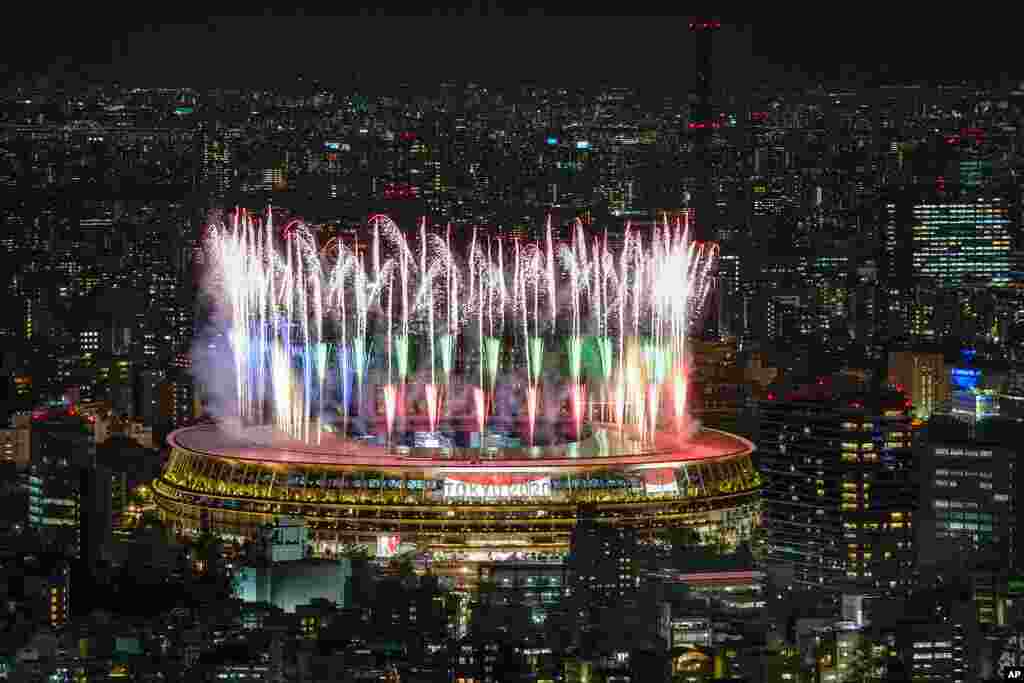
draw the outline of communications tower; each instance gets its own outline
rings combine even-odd
[[[711,191],[711,166],[708,143],[713,130],[719,125],[712,108],[712,41],[714,32],[721,28],[720,20],[698,15],[690,24],[690,30],[695,34],[695,57],[696,77],[694,90],[691,97],[691,116],[688,124],[689,132],[693,137],[696,168],[696,185],[689,205],[695,209],[695,238],[699,240],[709,240],[714,238],[713,214],[715,209]]]

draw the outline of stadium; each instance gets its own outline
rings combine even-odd
[[[365,248],[333,240],[322,246],[309,227],[295,219],[278,228],[269,209],[264,221],[243,211],[210,226],[205,253],[207,298],[216,305],[207,342],[198,345],[193,373],[219,396],[221,423],[178,430],[169,436],[170,456],[154,489],[166,520],[187,533],[201,528],[242,539],[278,516],[305,518],[315,553],[329,555],[356,543],[390,555],[400,546],[456,561],[563,555],[578,517],[592,515],[650,538],[673,526],[692,527],[708,542],[728,546],[743,538],[756,521],[760,479],[751,461],[752,443],[727,433],[697,428],[689,413],[689,331],[703,313],[717,257],[717,244],[692,242],[688,224],[667,221],[645,233],[626,227],[619,249],[577,222],[567,240],[557,240],[549,220],[544,239],[529,244],[467,235],[461,242],[422,221],[418,232],[405,232],[386,216],[371,216]]]
[[[744,538],[757,519],[760,478],[751,461],[752,443],[735,435],[704,428],[684,441],[668,431],[637,441],[612,425],[596,425],[586,440],[552,446],[486,448],[386,447],[325,433],[317,445],[296,441],[264,428],[232,434],[232,430],[213,424],[181,429],[169,435],[171,453],[154,491],[164,517],[186,533],[204,526],[227,537],[252,538],[259,527],[281,516],[299,516],[308,521],[311,544],[318,554],[329,556],[349,544],[363,544],[386,555],[400,542],[441,557],[486,560],[518,553],[526,555],[563,554],[581,507],[618,526],[636,528],[641,537],[651,537],[671,526],[687,526],[728,546]]]

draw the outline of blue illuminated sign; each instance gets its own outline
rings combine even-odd
[[[328,149],[336,151],[340,149],[340,143],[336,142],[328,142],[324,144],[327,149]]]
[[[976,349],[972,348],[965,348],[961,350],[961,356],[965,363],[969,363],[973,362],[976,356]]]
[[[558,138],[554,137],[548,137],[546,141],[548,145],[557,145],[558,143]]]
[[[590,149],[590,143],[587,141],[579,141],[577,142],[576,143],[576,148],[580,150]]]
[[[981,370],[965,368],[953,368],[951,372],[951,381],[959,390],[968,391],[975,389],[979,382],[981,375]]]

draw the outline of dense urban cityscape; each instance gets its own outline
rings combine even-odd
[[[4,502],[0,507],[0,678],[13,681],[362,681],[470,683],[1000,681],[1024,667],[1024,530],[1017,525],[1015,459],[1024,429],[1024,81],[887,82],[737,89],[717,83],[719,19],[676,19],[693,44],[680,66],[696,74],[692,87],[503,85],[463,80],[360,82],[344,89],[298,75],[286,88],[170,88],[110,82],[65,86],[21,79],[0,91],[0,350],[0,461]]]

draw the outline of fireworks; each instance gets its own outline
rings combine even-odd
[[[579,436],[584,420],[613,421],[644,436],[658,430],[661,414],[671,418],[677,431],[685,430],[686,336],[706,301],[718,247],[691,242],[686,224],[662,222],[646,235],[627,226],[622,248],[613,254],[606,236],[589,236],[578,222],[568,242],[557,244],[549,221],[544,238],[536,243],[479,238],[475,231],[466,253],[454,251],[451,231],[429,231],[425,221],[409,236],[385,215],[369,219],[369,244],[346,245],[334,238],[321,250],[307,226],[293,220],[277,231],[271,213],[258,217],[239,210],[229,221],[212,223],[205,246],[215,298],[221,305],[234,368],[237,417],[248,424],[270,424],[293,439],[318,442],[322,418],[333,405],[346,422],[353,413],[382,414],[388,436],[403,419],[413,384],[423,384],[429,430],[439,429],[455,385],[466,388],[478,431],[484,432],[504,372],[523,397],[521,410],[531,442],[539,415],[553,398],[562,397]],[[373,368],[375,385],[384,388],[382,410],[364,405]]]

